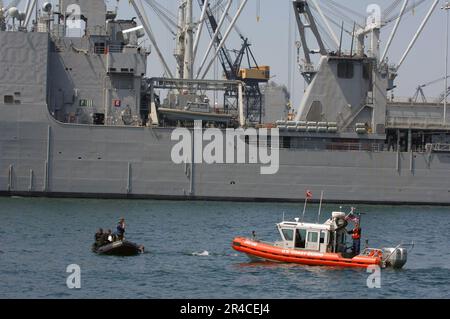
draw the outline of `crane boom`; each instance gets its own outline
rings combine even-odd
[[[225,73],[226,78],[230,80],[236,80],[237,74],[233,72],[233,62],[228,50],[224,44],[219,51],[219,59],[223,69]],[[213,37],[217,32],[217,36],[215,38],[215,46],[218,47],[222,41],[223,37],[221,33],[218,29],[218,24],[211,9],[209,3],[206,8],[206,25],[211,37]],[[203,8],[204,6],[205,0],[198,0],[200,7]]]

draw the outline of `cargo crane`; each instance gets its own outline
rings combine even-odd
[[[258,66],[257,62],[251,50],[251,45],[248,40],[241,33],[239,35],[243,42],[241,49],[235,52],[237,56],[233,60],[229,52],[225,45],[219,46],[223,38],[218,27],[218,23],[208,3],[206,10],[206,18],[205,22],[209,33],[215,42],[215,46],[220,48],[218,56],[221,65],[223,69],[226,80],[238,80],[245,83],[244,91],[244,95],[246,110],[246,115],[248,120],[253,123],[262,123],[262,94],[260,88],[260,83],[267,83],[270,78],[270,68],[267,66]],[[224,96],[224,111],[237,110],[237,100],[238,92],[235,90],[227,90]],[[242,68],[242,64],[245,55],[247,58],[248,68]],[[204,7],[205,0],[198,0],[200,7]]]
[[[421,101],[421,102],[426,103],[428,102],[424,92],[423,90],[424,88],[438,83],[446,79],[446,77],[442,77],[442,78],[437,79],[424,84],[418,86],[414,95],[412,99],[413,102],[417,103],[419,100],[420,97]],[[440,104],[442,102],[443,102],[445,94],[445,93],[446,92],[442,93],[439,99]],[[450,78],[450,76],[447,76],[447,78]]]

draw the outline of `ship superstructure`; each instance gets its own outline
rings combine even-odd
[[[141,1],[129,1],[139,19],[119,20],[116,10],[108,10],[104,0],[67,0],[56,3],[29,0],[23,13],[16,8],[17,0],[1,8],[0,26],[0,193],[9,195],[59,196],[297,201],[305,188],[325,190],[331,201],[450,204],[450,126],[445,116],[445,103],[396,102],[388,97],[393,88],[400,67],[438,4],[435,0],[400,63],[392,66],[386,60],[389,44],[382,54],[379,40],[382,26],[376,14],[371,14],[365,26],[353,30],[352,37],[357,49],[345,53],[338,40],[336,52],[325,49],[314,13],[322,13],[317,1],[296,0],[292,2],[301,42],[298,49],[304,52],[300,70],[308,85],[301,103],[296,113],[286,114],[289,96],[285,90],[267,83],[270,78],[270,68],[257,63],[247,38],[238,31],[243,44],[233,59],[225,45],[247,1],[239,1],[234,14],[229,13],[232,1],[226,2],[217,16],[213,1],[198,0],[199,24],[194,18],[194,0],[180,0],[175,31],[176,51],[170,56],[162,52]],[[171,135],[176,128],[187,128],[193,132],[194,120],[201,120],[205,128],[254,128],[279,129],[279,141],[262,146],[279,150],[279,168],[274,175],[260,175],[260,166],[253,163],[206,163],[186,160],[183,164],[173,163],[171,153],[175,144]],[[208,79],[210,69],[217,58],[224,70],[224,79]],[[153,76],[147,65],[148,59],[159,59],[165,76]],[[210,40],[203,58],[197,45],[203,28],[208,30]],[[409,6],[405,0],[398,21]],[[246,137],[246,152],[252,146]],[[215,99],[216,92],[222,92],[221,99]],[[146,35],[151,45],[142,41]],[[247,68],[242,65],[243,59],[248,61]],[[195,157],[195,146],[190,156]]]

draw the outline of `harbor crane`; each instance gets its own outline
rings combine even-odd
[[[442,77],[438,79],[428,82],[418,86],[416,89],[416,91],[413,96],[412,100],[414,103],[418,103],[420,98],[420,102],[426,103],[428,102],[423,89],[426,87],[431,86],[445,80],[446,79],[450,78],[450,76],[446,76],[448,77]],[[438,102],[440,103],[444,100],[445,96],[445,93],[442,93],[439,98]],[[449,95],[448,93],[447,96]]]
[[[226,8],[221,19],[218,23],[209,4],[205,5],[206,0],[198,0],[200,7],[204,8],[206,18],[205,22],[209,33],[216,48],[219,52],[219,60],[224,72],[224,75],[227,80],[238,80],[245,83],[244,90],[244,96],[246,108],[246,114],[248,121],[262,123],[262,94],[260,88],[260,83],[267,83],[270,78],[270,68],[266,66],[259,66],[251,49],[251,45],[246,37],[239,32],[239,36],[243,42],[240,50],[234,50],[237,56],[233,59],[225,44],[219,45],[224,41],[220,31],[220,27],[227,14]],[[232,101],[234,101],[238,93],[233,90],[225,92],[224,108],[227,110],[234,107]],[[248,64],[248,68],[241,68],[245,56]]]

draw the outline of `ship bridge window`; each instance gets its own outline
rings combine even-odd
[[[352,62],[348,61],[343,61],[345,62],[339,62],[337,66],[338,76],[340,78],[350,79],[353,78],[354,74],[354,65]]]
[[[115,89],[126,90],[130,90],[134,88],[134,85],[133,78],[123,77],[119,77],[115,79],[114,79],[112,84]]]
[[[291,148],[291,137],[283,136],[285,137],[281,137],[281,142],[282,148],[288,149]]]
[[[363,78],[367,80],[371,80],[372,78],[372,70],[373,68],[371,63],[364,63],[363,66],[362,70],[363,72]]]
[[[97,42],[99,43],[94,43],[94,53],[97,54],[105,54],[106,50],[106,44],[103,42]]]
[[[14,104],[14,97],[11,95],[5,95],[4,98],[4,103],[7,104]]]

